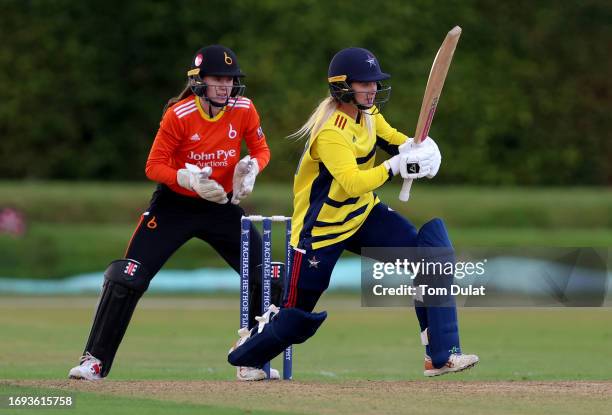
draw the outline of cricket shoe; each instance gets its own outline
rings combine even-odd
[[[478,355],[454,353],[450,355],[449,359],[443,367],[439,368],[435,368],[430,357],[426,355],[425,358],[424,369],[424,375],[428,377],[438,376],[450,373],[459,372],[470,368],[476,365],[479,361]]]
[[[240,381],[257,381],[266,379],[266,374],[264,370],[259,368],[240,366],[242,367],[237,367],[237,379]],[[279,371],[273,368],[270,368],[270,380],[279,380],[280,376]]]
[[[256,381],[263,380],[267,378],[265,371],[262,369],[253,367],[239,366],[237,369],[237,379],[241,381]],[[277,314],[279,310],[276,306],[270,305],[268,311],[261,316],[257,316],[256,319],[258,322],[258,331],[261,332],[265,324],[269,323],[272,314]],[[239,338],[233,347],[229,350],[228,354],[241,345],[250,337],[251,333],[245,326],[238,331]],[[276,380],[280,379],[280,375],[277,369],[270,368],[270,380]]]
[[[72,368],[69,372],[69,378],[72,379],[97,380],[101,380],[102,378],[100,375],[102,365],[101,361],[93,356],[88,352],[80,358],[80,364]]]

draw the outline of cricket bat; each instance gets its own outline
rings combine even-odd
[[[454,52],[461,34],[462,30],[459,26],[454,26],[448,33],[437,53],[431,68],[425,91],[419,116],[414,137],[414,143],[418,144],[427,138],[436,109]],[[405,179],[398,199],[405,202],[409,200],[412,183],[413,179]]]

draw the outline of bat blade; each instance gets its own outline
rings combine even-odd
[[[452,59],[455,50],[462,30],[459,26],[456,26],[449,31],[437,53],[431,68],[424,95],[414,137],[415,144],[418,144],[427,138],[445,81]],[[405,179],[399,197],[400,200],[405,202],[409,200],[412,181],[411,179]]]

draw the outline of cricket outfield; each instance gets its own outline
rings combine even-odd
[[[137,310],[108,378],[98,383],[66,380],[67,371],[77,360],[87,336],[96,297],[0,297],[0,395],[72,395],[77,413],[103,414],[108,413],[198,413],[385,414],[389,413],[452,414],[545,414],[608,413],[612,407],[612,309],[459,309],[462,345],[466,352],[479,354],[481,363],[468,372],[429,379],[422,377],[423,350],[419,340],[417,322],[412,310],[400,308],[361,308],[357,296],[335,294],[324,296],[318,309],[328,309],[329,317],[315,337],[295,348],[294,381],[240,383],[234,380],[234,369],[226,363],[227,350],[236,337],[235,330],[238,324],[238,299],[228,295],[179,297],[145,296]],[[25,413],[20,409],[1,409],[2,413]],[[60,413],[55,409],[38,409],[37,413]],[[280,360],[272,366],[282,367]]]

